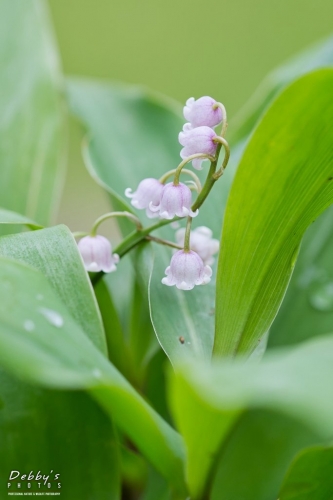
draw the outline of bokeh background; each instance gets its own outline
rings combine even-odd
[[[332,33],[333,29],[333,0],[125,0],[48,0],[65,74],[107,79],[145,85],[183,102],[191,96],[211,95],[226,105],[229,117],[233,117],[251,95],[267,73],[301,50]],[[87,174],[80,156],[80,142],[82,133],[77,123],[70,121],[70,143],[67,178],[57,222],[65,222],[73,230],[89,229],[89,224],[109,206],[106,196]]]

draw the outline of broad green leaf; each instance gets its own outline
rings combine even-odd
[[[240,498],[244,500],[276,500],[284,476],[294,456],[303,448],[318,442],[318,437],[299,422],[280,414],[262,410],[252,410],[245,413],[236,423],[226,441],[222,446],[219,455],[217,468],[212,487],[211,500],[228,500],[234,498]]]
[[[11,257],[31,265],[42,272],[48,279],[74,318],[88,336],[101,351],[106,353],[106,341],[102,323],[95,296],[92,289],[89,278],[83,267],[81,258],[74,239],[67,227],[63,225],[34,232],[8,236],[0,238],[0,255]],[[39,292],[37,297],[42,307],[43,301],[43,293]]]
[[[326,334],[332,330],[333,322],[333,264],[332,260],[333,246],[333,208],[329,208],[309,228],[302,242],[300,253],[291,281],[281,307],[270,331],[268,347],[273,347],[298,343],[311,337]]]
[[[10,490],[6,488],[11,470],[15,470],[27,475],[32,470],[36,476],[38,471],[50,476],[51,490],[61,492],[60,497],[66,500],[82,498],[97,498],[103,500],[118,500],[120,496],[120,470],[117,443],[110,420],[86,394],[74,391],[58,391],[44,390],[19,382],[0,370],[0,396],[2,404],[0,415],[0,440],[1,444],[0,465],[1,484],[0,489],[0,497],[5,498],[11,490],[17,492],[17,480],[11,482]],[[42,485],[39,490],[35,481],[31,481],[31,491],[51,491]],[[21,492],[27,491],[26,481],[21,481]],[[61,474],[58,481],[54,481],[54,474]],[[56,488],[59,481],[61,483],[61,489]]]
[[[333,486],[333,477],[332,473],[333,467],[333,451],[332,447],[323,447],[319,446],[303,450],[295,459],[288,472],[280,493],[280,500],[328,500],[332,498]]]
[[[312,221],[333,202],[333,151],[329,140],[333,113],[333,102],[330,98],[333,86],[333,70],[323,70],[309,74],[288,87],[276,100],[266,114],[251,138],[240,164],[228,200],[224,224],[217,282],[215,354],[220,355],[252,352],[262,336],[269,328],[278,310],[293,270],[302,236]]]
[[[183,450],[181,438],[139,395],[96,347],[83,332],[54,290],[45,276],[35,269],[17,261],[0,257],[0,363],[6,370],[28,382],[35,383],[45,387],[79,389],[86,389],[103,407],[112,417],[114,421],[130,438],[137,447],[177,489],[183,490]],[[38,295],[43,294],[43,301],[39,300]]]
[[[42,227],[41,225],[26,217],[22,215],[12,211],[0,208],[0,224],[17,225],[22,225],[26,226],[30,229],[34,230],[39,229],[43,228]]]
[[[90,139],[86,153],[86,157],[91,174],[111,193],[114,207],[132,209],[126,200],[119,201],[119,196],[123,196],[126,187],[136,188],[139,182],[146,177],[159,177],[166,171],[176,167],[180,161],[179,153],[181,148],[178,142],[178,134],[184,122],[175,112],[178,108],[169,106],[147,91],[137,87],[120,87],[86,81],[72,80],[68,86],[68,91],[70,106],[74,114],[78,116],[87,129]],[[156,252],[155,265],[151,280],[151,256],[142,256],[150,265],[143,264],[147,272],[145,278],[147,288],[149,281],[151,316],[152,321],[159,343],[173,362],[184,350],[188,350],[198,357],[210,358],[214,332],[214,285],[198,287],[190,292],[184,292],[161,284],[165,269],[169,264],[172,254],[171,249],[159,247]],[[207,211],[203,211],[203,218],[194,224],[200,224],[216,219],[216,206],[208,205]],[[174,231],[166,227],[157,234],[167,239],[174,240]],[[185,339],[184,345],[178,340],[182,335]],[[124,232],[129,231],[127,225]],[[220,222],[215,227],[220,228]],[[137,270],[142,264],[137,264]],[[142,216],[142,212],[137,213]]]
[[[333,335],[311,341],[291,350],[282,350],[273,354],[266,354],[261,363],[249,360],[245,363],[243,359],[232,359],[217,360],[211,365],[195,360],[185,360],[176,367],[176,373],[170,373],[169,397],[172,411],[177,425],[185,440],[187,452],[187,479],[192,498],[199,498],[208,478],[217,452],[230,436],[230,432],[244,410],[261,409],[276,412],[291,418],[310,428],[322,439],[330,439],[333,431],[333,388],[331,382],[333,371],[332,359],[333,351]]]
[[[64,130],[63,107],[59,94],[60,84],[60,76],[56,51],[44,2],[40,0],[0,0],[0,63],[1,81],[0,108],[0,161],[1,165],[0,184],[0,206],[26,215],[46,225],[52,217],[58,201],[64,171]]]

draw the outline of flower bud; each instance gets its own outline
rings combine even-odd
[[[172,183],[167,183],[163,189],[159,205],[154,206],[151,202],[149,208],[154,212],[158,212],[161,219],[172,219],[176,216],[181,217],[185,217],[189,215],[194,218],[198,213],[197,209],[195,213],[191,210],[192,200],[192,194],[190,189],[185,184],[181,183],[175,185]]]
[[[190,232],[190,245],[191,249],[198,254],[206,265],[212,265],[215,259],[214,259],[213,255],[219,251],[219,241],[212,238],[212,232],[209,228],[204,226],[201,226]],[[180,228],[182,229],[177,230],[175,234],[177,245],[183,246],[184,242],[185,232],[185,228]]]
[[[196,100],[192,97],[187,100],[183,112],[185,119],[191,124],[193,128],[203,126],[214,127],[220,123],[223,119],[223,113],[220,107],[214,107],[217,103],[212,97],[205,96]]]
[[[209,283],[211,279],[212,270],[209,266],[204,264],[200,256],[195,251],[190,251],[178,250],[172,257],[169,268],[168,266],[165,271],[166,277],[162,278],[162,283],[168,286],[172,286],[175,285],[178,289],[185,290],[191,290],[196,285],[203,285]]]
[[[138,186],[137,190],[133,194],[131,189],[127,188],[125,191],[125,195],[129,198],[131,198],[131,203],[135,208],[140,209],[146,209],[146,214],[149,218],[153,218],[158,217],[158,213],[153,211],[149,208],[150,202],[154,207],[160,204],[161,195],[164,185],[160,183],[157,179],[152,178],[148,178],[141,181]]]
[[[78,243],[78,248],[81,254],[86,271],[97,272],[101,271],[108,273],[116,271],[116,265],[119,261],[119,256],[116,254],[112,254],[112,247],[109,241],[103,236],[98,235],[96,236],[87,236],[81,239]]]
[[[216,137],[215,131],[213,129],[206,126],[202,126],[195,128],[190,128],[189,124],[185,124],[182,132],[179,133],[179,143],[184,146],[180,153],[180,157],[184,159],[192,155],[200,153],[215,156],[217,145],[214,141]],[[193,167],[201,171],[201,166],[203,159],[197,158],[192,161]]]

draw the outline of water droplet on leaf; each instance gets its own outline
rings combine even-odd
[[[63,319],[61,315],[55,311],[50,309],[44,308],[40,308],[39,311],[48,321],[48,322],[54,326],[58,327],[58,328],[63,326]]]

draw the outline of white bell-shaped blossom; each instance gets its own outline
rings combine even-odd
[[[192,193],[188,186],[182,183],[176,185],[172,183],[167,183],[163,189],[159,205],[155,206],[150,202],[149,208],[154,212],[158,212],[161,219],[172,219],[176,216],[181,217],[189,216],[194,217],[199,213],[197,209],[195,213],[191,210],[192,200]]]
[[[204,264],[200,256],[195,251],[189,251],[179,250],[172,256],[170,264],[165,271],[166,277],[162,278],[162,283],[168,286],[172,286],[175,285],[178,289],[185,290],[189,290],[193,289],[195,285],[203,285],[210,282],[212,273],[210,266]]]
[[[116,254],[112,254],[112,247],[109,241],[104,237],[100,235],[95,236],[87,236],[81,239],[78,243],[78,248],[82,257],[86,271],[97,272],[101,271],[108,273],[116,271],[116,265],[119,261],[119,256]]]
[[[146,178],[140,182],[138,186],[136,191],[132,193],[132,189],[128,188],[125,191],[125,195],[129,198],[131,198],[131,203],[135,208],[140,209],[146,209],[146,214],[149,218],[153,218],[158,217],[158,213],[149,209],[150,202],[154,207],[160,204],[161,195],[164,185],[154,178]]]
[[[195,128],[191,128],[189,124],[185,124],[182,132],[179,133],[179,141],[182,146],[184,146],[180,153],[181,158],[185,159],[194,154],[200,153],[214,156],[216,152],[217,144],[214,140],[217,137],[215,131],[211,128],[207,126],[202,126]],[[199,170],[203,169],[201,165],[204,160],[196,157],[192,162],[193,167]]]
[[[196,100],[192,97],[187,100],[183,112],[185,119],[191,124],[193,128],[203,126],[214,127],[218,125],[222,121],[223,117],[223,113],[221,107],[215,107],[217,103],[214,99],[208,96],[204,96]]]
[[[212,265],[215,259],[214,259],[213,255],[219,251],[219,241],[213,238],[213,233],[208,227],[204,226],[200,226],[190,232],[190,245],[191,249],[198,254],[206,265]],[[176,241],[179,246],[184,246],[185,228],[180,228],[175,234]]]

